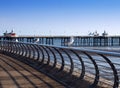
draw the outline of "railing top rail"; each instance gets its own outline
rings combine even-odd
[[[97,50],[91,49],[87,49],[81,48],[77,49],[74,47],[69,47],[59,46],[47,45],[43,45],[46,46],[60,48],[62,48],[70,50],[80,51],[84,52],[95,53],[102,54],[109,55],[112,56],[110,55],[115,56],[116,56],[120,57],[120,53],[111,51]]]

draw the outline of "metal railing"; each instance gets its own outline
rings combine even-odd
[[[13,56],[17,56],[18,58],[23,59],[24,57],[24,61],[31,61],[31,65],[38,67],[36,68],[42,71],[46,74],[50,76],[69,87],[80,88],[97,88],[100,86],[102,86],[104,88],[119,88],[120,80],[119,82],[120,76],[120,53],[114,52],[103,51],[97,50],[82,49],[78,49],[67,47],[61,47],[45,45],[41,45],[28,43],[15,42],[5,41],[0,41],[0,51],[5,54]]]

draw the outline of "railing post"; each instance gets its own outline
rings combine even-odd
[[[118,88],[119,86],[119,79],[118,75],[117,70],[114,65],[110,60],[111,59],[109,59],[105,56],[102,54],[97,54],[103,57],[107,62],[110,66],[113,71],[114,77],[114,83],[113,88]]]
[[[74,51],[72,49],[71,52],[73,52],[78,58],[81,63],[82,68],[80,77],[79,78],[79,79],[83,79],[85,74],[85,67],[84,62],[80,56],[78,55],[79,54]]]
[[[74,64],[72,58],[68,52],[61,48],[61,49],[68,57],[70,61],[71,67],[70,65],[70,70],[68,74],[69,75],[71,75],[73,71],[74,67]]]
[[[94,66],[95,70],[95,78],[93,84],[90,85],[89,88],[95,88],[97,85],[99,81],[99,71],[98,66],[95,61],[88,53],[84,52],[82,52],[86,55],[87,55],[92,62]]]
[[[46,53],[48,58],[47,63],[48,66],[50,62],[50,55],[46,48],[43,46],[42,48],[44,49]]]
[[[53,74],[56,74],[62,71],[63,71],[65,62],[64,63],[64,58],[62,54],[59,50],[54,47],[51,47],[55,49],[53,50],[56,50],[58,54],[59,54],[61,58],[62,64],[59,70]]]
[[[42,59],[39,64],[40,66],[44,61],[45,57],[44,52],[42,48],[42,46],[38,46],[38,47],[41,52],[42,56],[43,57],[38,59]],[[42,66],[41,65],[41,67],[42,67]]]
[[[56,56],[54,52],[50,47],[46,46],[50,51],[53,55],[54,59],[54,61],[53,66],[49,69],[51,70],[56,67],[57,60]]]
[[[37,54],[37,59],[36,57],[35,61],[38,61],[40,56],[39,53],[38,45],[33,45],[34,49],[35,49]],[[35,58],[35,57],[36,56],[32,57]],[[35,54],[34,53],[34,55],[35,55]]]

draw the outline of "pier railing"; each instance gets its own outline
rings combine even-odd
[[[32,66],[36,67],[37,69],[41,71],[58,81],[68,86],[68,87],[81,88],[96,88],[100,86],[101,86],[104,88],[119,88],[120,80],[119,82],[120,76],[120,53],[114,52],[110,52],[97,50],[79,49],[72,48],[68,47],[60,47],[54,46],[42,45],[27,43],[16,42],[4,41],[0,41],[0,52],[8,55],[13,56],[20,60],[24,61],[25,63],[29,62],[31,65]]]

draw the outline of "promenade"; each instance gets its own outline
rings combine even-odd
[[[8,56],[1,54],[0,55],[0,88],[65,88],[64,86],[54,80],[42,73],[36,70],[28,65],[21,62]]]

